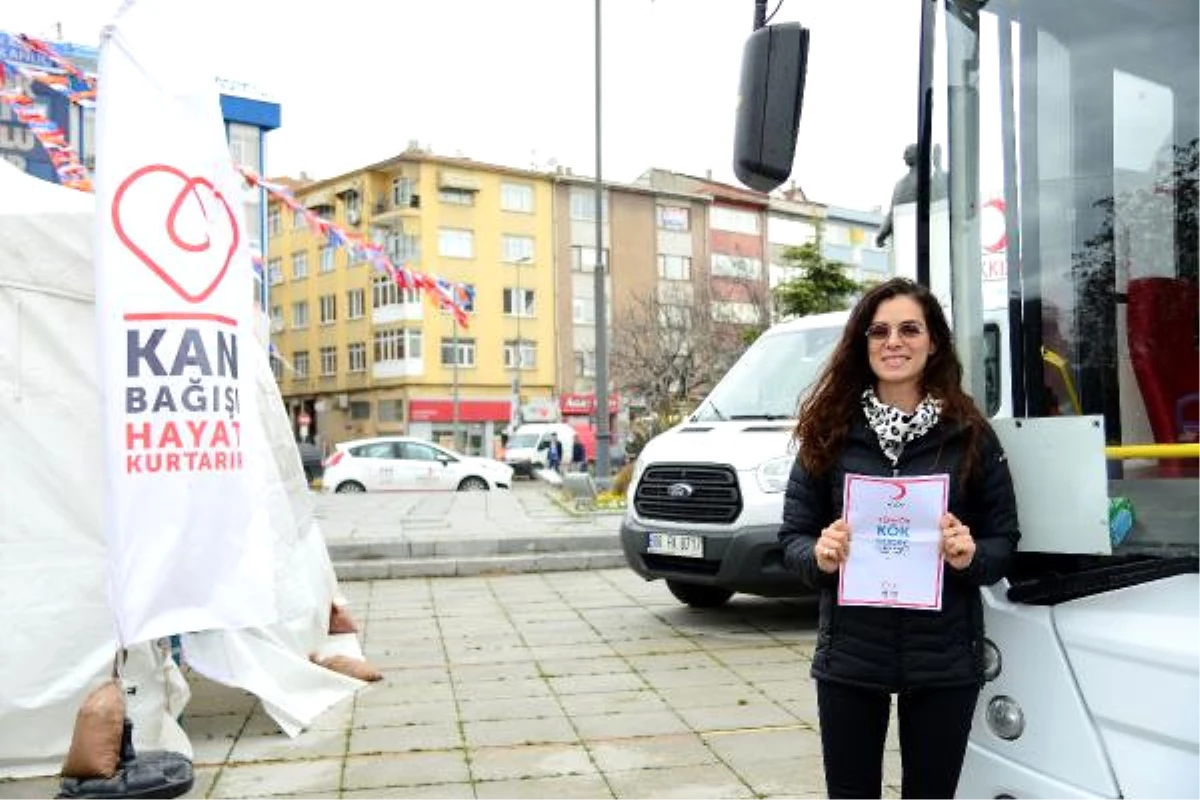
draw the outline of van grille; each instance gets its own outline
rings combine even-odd
[[[634,499],[635,510],[642,518],[668,521],[725,524],[734,522],[743,507],[736,472],[728,466],[684,464],[657,464],[647,467],[638,485]]]

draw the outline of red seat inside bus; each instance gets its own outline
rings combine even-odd
[[[1198,308],[1200,304],[1196,282],[1164,277],[1130,279],[1127,290],[1129,351],[1132,365],[1144,402],[1149,422],[1157,443],[1197,442],[1200,437],[1200,353],[1198,349]],[[1196,474],[1196,461],[1164,460],[1160,465],[1161,475]]]

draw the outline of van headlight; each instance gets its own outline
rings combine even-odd
[[[633,464],[627,489],[627,497],[632,499],[634,493],[641,476],[643,473],[646,465],[643,457],[640,454]]]
[[[795,462],[795,456],[790,455],[775,458],[765,462],[759,466],[756,472],[756,476],[759,487],[764,493],[774,493],[783,492],[786,488],[792,467]]]

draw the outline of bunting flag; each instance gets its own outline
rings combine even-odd
[[[393,263],[381,245],[320,216],[301,203],[287,187],[263,178],[247,167],[237,166],[248,185],[261,188],[295,214],[301,215],[307,228],[315,235],[322,237],[329,245],[346,249],[354,259],[364,260],[380,272],[387,275],[402,289],[416,289],[424,291],[439,309],[452,313],[460,326],[466,328],[470,325],[467,310],[474,302],[474,289],[466,284],[454,283],[442,278],[412,271],[406,265]]]
[[[62,185],[85,192],[91,192],[93,187],[87,171],[80,161],[74,149],[69,144],[66,136],[55,122],[46,117],[39,104],[30,96],[18,90],[0,87],[0,102],[8,106],[19,121],[28,127],[48,155]],[[3,86],[3,73],[0,69],[0,86]]]

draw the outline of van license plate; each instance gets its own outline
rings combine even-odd
[[[703,558],[703,537],[694,535],[662,533],[648,533],[647,553],[697,558]]]

